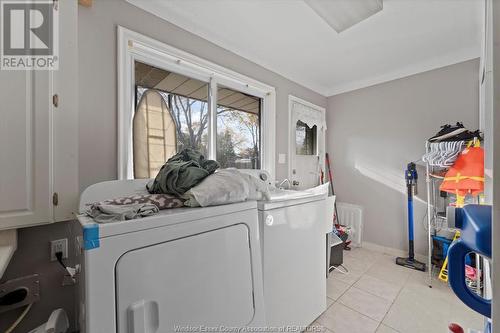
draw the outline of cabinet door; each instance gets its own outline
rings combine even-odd
[[[78,93],[77,74],[77,1],[62,1],[55,7],[59,14],[58,34],[59,50],[59,69],[51,71],[40,70],[36,71],[0,71],[0,230],[15,228],[71,219],[77,207],[78,191],[78,154],[77,99]],[[58,106],[54,106],[52,102],[54,94],[58,94]],[[58,201],[53,201],[53,197],[56,192]]]
[[[79,186],[78,175],[78,112],[78,40],[77,27],[78,5],[77,1],[59,1],[58,7],[59,13],[59,69],[53,72],[53,93],[58,95],[58,106],[53,108],[53,142],[54,156],[53,171],[54,177],[53,190],[58,196],[58,204],[54,206],[54,221],[64,221],[72,219],[78,207]]]
[[[1,70],[0,75],[0,219],[0,229],[7,229],[50,222],[52,218],[52,212],[51,165],[52,158],[51,140],[52,122],[50,108],[50,93],[49,88],[52,74],[48,71],[13,71]]]

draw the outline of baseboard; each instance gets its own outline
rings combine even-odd
[[[364,248],[372,251],[381,253],[389,255],[396,257],[407,257],[408,253],[407,252],[400,249],[392,248],[369,242],[363,241],[362,246]],[[426,255],[420,254],[415,254],[415,258],[419,261],[426,263],[427,263],[428,258]]]

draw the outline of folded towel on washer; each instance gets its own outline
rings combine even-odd
[[[99,204],[94,204],[87,210],[86,214],[93,218],[96,223],[108,223],[129,220],[136,219],[153,215],[159,212],[159,210],[157,206],[153,204],[143,203],[126,204],[122,205],[97,203]]]
[[[184,194],[182,198],[186,200],[184,205],[191,207],[203,207],[226,204],[238,202],[242,202],[248,200],[258,200],[269,199],[270,194],[266,185],[250,175],[242,173],[236,169],[233,168],[229,169],[222,169],[207,177],[198,185],[192,188]]]
[[[155,178],[152,184],[150,182],[147,186],[148,192],[158,194],[158,193],[171,194],[180,197],[191,188],[199,184],[204,179],[215,171],[219,166],[218,162],[211,160],[207,160],[200,152],[187,148],[170,158],[162,167]]]

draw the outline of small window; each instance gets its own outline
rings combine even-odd
[[[296,128],[296,155],[317,155],[317,145],[316,141],[317,135],[317,126],[315,125],[311,128],[306,124],[300,121],[297,121]]]
[[[217,139],[216,148],[217,152],[216,157],[222,168],[234,167],[241,169],[260,169],[260,126],[261,100],[260,98],[242,93],[219,85],[217,93]]]

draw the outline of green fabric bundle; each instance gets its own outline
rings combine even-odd
[[[193,187],[197,185],[208,176],[213,173],[219,168],[219,163],[212,160],[208,160],[199,152],[190,148],[186,148],[179,153],[170,158],[162,167],[156,177],[152,185],[147,187],[150,193],[161,194],[171,194],[179,197]]]

